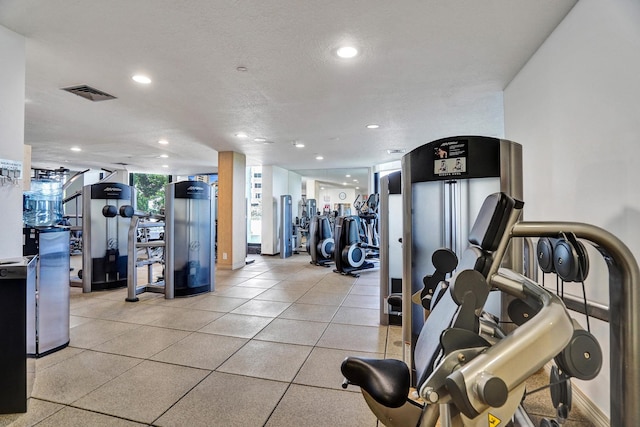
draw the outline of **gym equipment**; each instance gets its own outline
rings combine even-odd
[[[367,250],[372,247],[363,242],[360,233],[361,225],[359,216],[349,216],[347,217],[337,217],[335,225],[335,237],[336,247],[334,251],[335,272],[352,275],[357,277],[359,271],[374,268],[374,263],[367,261]],[[376,247],[372,249],[379,250]]]
[[[449,299],[460,303],[458,285],[462,285],[463,305],[448,311],[444,297],[427,319],[416,349],[416,366],[421,372],[424,366],[432,371],[423,382],[419,382],[416,396],[423,401],[414,401],[409,393],[409,368],[400,361],[347,358],[342,367],[348,382],[359,384],[368,403],[380,420],[388,426],[434,426],[439,417],[443,425],[494,426],[510,420],[523,394],[523,382],[543,365],[563,353],[563,364],[575,364],[573,373],[588,379],[597,373],[600,364],[594,341],[579,329],[559,297],[521,274],[500,267],[514,238],[558,237],[571,234],[595,244],[609,267],[610,310],[617,315],[609,317],[610,331],[611,425],[628,427],[636,425],[640,410],[634,405],[640,393],[640,378],[637,364],[628,362],[637,359],[640,338],[638,316],[640,270],[631,252],[619,239],[602,229],[588,224],[565,222],[519,222],[521,203],[516,203],[490,261],[486,276],[485,289],[494,288],[519,300],[531,309],[523,323],[507,334],[503,334],[489,316],[480,317],[480,334],[464,328],[438,328],[438,322],[452,314],[448,321],[456,322],[460,315],[469,315],[469,307],[477,307],[473,293],[482,290],[482,273],[462,271],[453,279]],[[435,345],[440,340],[443,356],[433,366],[427,361],[435,352],[429,351],[427,344]],[[567,401],[568,389],[554,390],[554,394],[564,394],[557,401]],[[545,420],[543,425],[558,425],[557,421]],[[592,353],[596,363],[591,363]]]
[[[293,233],[294,229],[292,218],[292,199],[291,195],[281,195],[280,205],[281,207],[279,240],[280,248],[280,258],[287,258],[292,256],[294,244],[293,243],[294,237]]]
[[[119,214],[124,217],[131,218],[130,227],[128,233],[128,252],[127,295],[126,302],[136,302],[140,299],[136,296],[145,292],[164,293],[166,298],[173,298],[173,295],[168,295],[168,289],[165,285],[164,276],[157,280],[153,280],[153,266],[159,264],[165,266],[164,256],[165,240],[147,239],[149,229],[165,228],[164,221],[148,221],[149,219],[164,220],[164,215],[156,215],[145,212],[137,211],[131,206],[125,205],[120,208]],[[147,283],[139,284],[137,271],[140,266],[147,266]],[[146,255],[139,259],[138,254],[141,249]]]
[[[359,204],[357,198],[354,204],[359,206],[358,215],[353,215],[342,217],[337,217],[335,221],[335,236],[336,248],[334,252],[334,259],[336,267],[335,272],[342,274],[348,274],[357,277],[359,271],[372,268],[376,265],[366,259],[379,258],[378,216],[379,195],[375,193],[370,195],[365,203]]]
[[[316,199],[307,199],[306,202],[306,210],[309,218],[313,218],[314,216],[318,215],[317,204]]]
[[[33,378],[29,378],[29,373],[34,374],[35,363],[32,358],[29,364],[27,360],[27,343],[35,338],[35,313],[27,314],[27,302],[29,294],[35,300],[37,257],[19,257],[0,260],[0,324],[4,326],[0,330],[0,340],[2,347],[0,354],[0,414],[19,413],[27,412],[27,402],[33,382]]]
[[[380,233],[379,237],[380,243],[379,257],[380,261],[380,325],[392,324],[401,325],[401,297],[395,301],[400,301],[399,305],[388,304],[388,298],[390,294],[402,294],[402,216],[401,172],[397,171],[381,178],[380,183]]]
[[[333,261],[335,243],[328,216],[323,215],[315,215],[311,217],[309,225],[309,235],[308,233],[306,248],[311,257],[310,263],[320,266],[326,266]]]
[[[403,253],[403,323],[404,359],[410,365],[414,347],[425,318],[423,307],[411,303],[411,296],[424,288],[422,278],[432,273],[431,256],[438,248],[450,248],[461,260],[468,241],[468,235],[473,220],[477,215],[486,196],[499,191],[516,198],[522,198],[522,149],[520,145],[511,141],[479,136],[460,136],[440,139],[423,145],[402,157],[403,239],[402,249]],[[505,258],[505,267],[510,267],[518,272],[522,271],[523,252],[521,242],[514,242],[510,249],[510,256]],[[500,301],[491,295],[487,310],[500,317],[508,301]]]
[[[81,273],[84,293],[96,290],[112,289],[127,286],[127,242],[130,219],[117,214],[119,210],[123,205],[135,205],[135,192],[132,187],[121,183],[105,182],[83,186],[82,246],[83,250],[83,268]]]
[[[165,285],[167,289],[164,297],[169,298],[194,295],[214,290],[215,276],[215,251],[214,247],[215,237],[215,199],[212,195],[211,188],[208,184],[197,181],[182,181],[168,184],[165,188]]]

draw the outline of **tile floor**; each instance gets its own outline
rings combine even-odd
[[[307,254],[301,254],[285,260],[274,257],[252,256],[253,263],[238,271],[217,270],[215,293],[165,301],[163,295],[144,293],[136,304],[125,302],[126,289],[83,294],[80,288],[72,288],[70,347],[36,360],[36,379],[26,414],[0,415],[0,426],[242,426],[326,426],[373,427],[378,424],[356,387],[341,389],[340,363],[348,354],[381,358],[402,358],[401,330],[398,326],[379,327],[378,301],[379,277],[377,270],[364,271],[359,278],[337,275],[329,268],[310,266]],[[568,422],[565,426],[588,424]]]
[[[331,268],[312,266],[306,253],[284,260],[274,257],[251,256],[255,262],[238,271],[217,270],[215,292],[194,297],[169,300],[158,294],[144,293],[136,304],[125,302],[126,289],[83,294],[80,288],[72,288],[70,346],[36,361],[36,378],[26,415],[0,415],[0,426],[130,426],[143,425],[166,426],[376,426],[377,422],[355,386],[343,391],[339,366],[344,357],[355,354],[401,358],[400,327],[379,327],[378,310],[378,271],[365,272],[358,278],[334,274]]]

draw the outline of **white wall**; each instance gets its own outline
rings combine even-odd
[[[287,194],[292,195],[292,216],[295,221],[295,217],[299,215],[298,208],[302,198],[302,176],[294,172],[288,171],[288,190]]]
[[[322,213],[324,210],[325,205],[329,205],[332,212],[334,209],[334,204],[341,203],[349,204],[351,209],[351,214],[356,214],[353,203],[357,196],[356,191],[352,188],[328,188],[324,190],[319,190],[317,200],[317,209]],[[340,199],[339,195],[344,192],[346,195],[345,199]],[[362,195],[360,199],[362,202]]]
[[[2,57],[2,63],[0,67],[0,159],[23,162],[24,156],[24,121],[25,99],[25,38],[5,28],[0,25],[0,50]],[[5,258],[22,256],[22,186],[10,185],[0,186],[0,224],[2,224],[2,236],[0,246],[0,258]],[[30,171],[23,168],[23,174],[29,175]]]
[[[279,228],[280,206],[280,196],[289,194],[289,172],[282,168],[275,166],[263,166],[262,171],[262,226],[261,249],[262,254],[269,255],[274,255],[279,253]]]
[[[525,213],[527,220],[561,220],[587,222],[601,227],[613,233],[629,246],[636,258],[640,258],[640,103],[640,3],[635,0],[581,0],[505,90],[505,137],[523,144]],[[605,413],[609,415],[609,361],[595,381],[577,384]],[[592,253],[592,266],[587,288],[589,298],[607,302],[608,298],[606,266]],[[596,333],[607,360],[609,351],[608,325],[597,322]]]

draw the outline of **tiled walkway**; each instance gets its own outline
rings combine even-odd
[[[339,365],[346,355],[363,355],[379,358],[402,358],[401,327],[379,327],[379,275],[377,270],[364,271],[359,278],[338,275],[329,268],[312,266],[306,253],[283,260],[277,257],[253,256],[255,262],[237,271],[216,271],[216,292],[195,297],[166,300],[162,295],[145,293],[136,304],[125,302],[126,289],[83,294],[80,288],[71,288],[71,346],[36,361],[36,377],[28,412],[23,415],[0,415],[0,427],[5,426],[197,426],[375,427],[377,422],[355,386],[343,391]],[[527,407],[534,414],[554,415],[547,391],[527,398]],[[576,410],[565,426],[592,426]],[[540,374],[541,380],[531,384],[533,389],[547,382],[546,374]]]
[[[162,295],[145,293],[136,304],[125,302],[126,289],[82,294],[80,288],[72,288],[71,307],[71,341],[68,348],[37,360],[35,383],[27,414],[0,416],[0,426],[128,426],[143,425],[166,426],[351,426],[376,426],[376,420],[355,386],[343,391],[339,365],[345,356],[359,354],[375,357],[402,357],[400,327],[379,327],[378,271],[365,271],[358,279],[333,273],[331,269],[310,265],[306,253],[284,260],[274,257],[254,256],[255,262],[238,271],[217,271],[215,293],[166,301]]]

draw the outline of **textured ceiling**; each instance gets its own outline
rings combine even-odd
[[[276,165],[332,180],[328,169],[340,168],[338,182],[342,181],[345,170],[370,166],[399,159],[401,154],[388,155],[386,149],[412,149],[428,141],[449,135],[472,134],[503,136],[502,90],[574,5],[576,0],[397,0],[273,0],[267,1],[227,0],[0,0],[0,24],[26,37],[27,58],[25,143],[32,145],[34,164],[52,167],[113,167],[124,162],[131,171],[183,174],[216,171],[218,151],[232,150],[246,154],[248,165]],[[92,102],[59,89],[83,83],[118,97],[111,101]],[[344,42],[359,47],[361,54],[351,60],[338,59],[333,52]],[[130,80],[134,73],[146,73],[154,82],[144,87]],[[241,141],[234,134],[244,131],[251,137]],[[302,141],[306,148],[294,149],[292,141]],[[365,129],[368,123],[381,124],[378,130]],[[254,137],[264,137],[272,143],[253,142]],[[158,145],[159,138],[169,140],[167,147]],[[79,153],[69,151],[72,145],[83,148]],[[315,160],[316,153],[325,156],[323,161]]]

